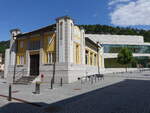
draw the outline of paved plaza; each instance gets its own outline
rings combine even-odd
[[[0,96],[0,113],[150,113],[150,76],[149,72],[144,72],[140,73],[139,72],[135,73],[113,74],[106,75],[104,80],[99,81],[97,80],[92,82],[90,81],[85,82],[85,81],[79,81],[75,83],[62,85],[64,86],[60,87],[59,83],[55,85],[53,90],[50,89],[50,84],[46,83],[41,85],[41,94],[34,94],[35,88],[35,84],[27,85],[13,85],[12,87],[13,97],[26,101],[31,103],[31,104],[20,101],[13,100],[9,103],[6,98]],[[0,95],[8,95],[8,84],[4,80],[0,80]]]

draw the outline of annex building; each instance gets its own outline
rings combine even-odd
[[[34,80],[42,76],[42,81],[49,82],[53,77],[55,83],[59,83],[62,77],[63,83],[70,83],[78,80],[79,77],[96,74],[104,73],[108,73],[116,71],[122,71],[122,67],[118,64],[114,64],[116,60],[118,52],[120,51],[122,47],[127,47],[131,49],[134,54],[132,54],[140,60],[139,64],[141,64],[146,67],[148,67],[150,59],[150,43],[144,43],[143,36],[135,36],[113,35],[91,34],[85,34],[85,31],[74,24],[74,21],[69,16],[63,16],[65,17],[60,17],[56,19],[56,23],[27,33],[23,33],[18,29],[11,30],[11,36],[10,49],[6,50],[5,57],[5,77],[11,82],[15,81],[23,77],[32,77]],[[136,67],[133,68],[136,69]]]

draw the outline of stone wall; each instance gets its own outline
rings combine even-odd
[[[136,36],[132,35],[134,36],[128,35],[110,35],[96,34],[86,34],[85,36],[96,42],[99,41],[100,43],[107,44],[130,44],[128,45],[133,44],[138,44],[136,45],[143,44],[144,43],[144,39],[143,36]]]

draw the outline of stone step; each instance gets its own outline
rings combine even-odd
[[[24,76],[22,77],[13,83],[16,84],[22,84],[26,85],[32,83],[32,81],[38,76]]]

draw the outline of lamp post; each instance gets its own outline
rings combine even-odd
[[[10,46],[10,56],[9,61],[10,59],[10,64],[14,65],[13,76],[13,83],[15,82],[15,78],[16,74],[15,76],[16,72],[16,68],[17,62],[16,64],[17,60],[17,56],[18,46],[17,36],[22,33],[21,32],[19,29],[13,29],[11,30],[10,31],[11,35]],[[14,54],[11,53],[15,52],[14,53]],[[14,62],[11,61],[15,60],[14,61]]]
[[[13,80],[13,84],[15,82],[16,72],[17,60],[17,55],[18,45],[18,41],[14,40],[15,42],[14,41],[15,45],[15,53],[16,51],[15,58],[15,63],[14,67]]]
[[[53,75],[51,81],[51,89],[53,89],[53,85],[55,80],[55,71],[56,59],[56,54],[55,57],[53,65]],[[54,52],[54,54],[55,54],[55,53]]]

